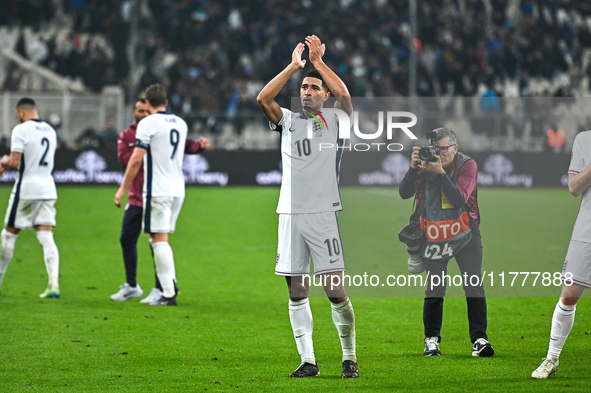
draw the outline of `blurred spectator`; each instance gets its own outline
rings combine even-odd
[[[546,150],[551,152],[558,153],[563,152],[565,144],[565,132],[556,125],[554,124],[547,130],[546,135]]]
[[[96,135],[95,128],[89,127],[84,130],[82,134],[75,140],[75,150],[94,150],[98,149],[101,145],[100,141]]]
[[[502,108],[501,106],[503,101],[500,98],[501,94],[494,89],[495,80],[493,75],[488,75],[486,82],[486,89],[480,96],[480,109],[481,115],[480,120],[478,123],[478,128],[472,131],[478,134],[483,134],[488,137],[497,136],[501,127],[498,123],[501,119],[498,115],[502,113]]]
[[[107,118],[105,128],[96,134],[96,138],[99,142],[99,147],[115,150],[117,149],[117,144],[118,132],[115,127],[114,118]]]
[[[47,119],[47,123],[52,126],[56,132],[57,136],[57,149],[67,148],[67,145],[61,140],[60,135],[60,134],[62,123],[61,119],[59,115],[55,113],[51,113]]]

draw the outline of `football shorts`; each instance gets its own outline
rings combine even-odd
[[[320,213],[300,214],[280,214],[279,218],[278,241],[278,247],[275,274],[289,276],[297,276],[310,274],[310,262],[313,261],[315,275],[345,271],[345,265],[341,240],[336,212],[324,212]]]
[[[15,202],[15,194],[13,193],[10,197],[5,217],[4,224],[9,227],[20,229],[28,229],[40,225],[45,225],[54,227],[56,223],[55,199],[47,200],[25,200],[18,198]]]
[[[173,233],[175,230],[176,222],[178,218],[184,199],[183,197],[152,197],[150,198],[144,198],[144,204],[143,227],[145,233]]]
[[[571,273],[573,282],[582,286],[589,288],[591,288],[591,243],[582,242],[571,240],[568,249],[562,271],[562,278],[564,281],[566,273]]]

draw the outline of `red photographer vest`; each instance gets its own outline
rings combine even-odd
[[[439,260],[448,259],[456,255],[471,239],[471,222],[469,214],[469,207],[465,205],[460,208],[454,208],[444,195],[439,186],[440,181],[432,174],[425,172],[424,183],[424,190],[419,201],[421,215],[420,220],[420,227],[424,230],[426,235],[421,246],[421,258],[432,260]],[[458,153],[458,161],[451,178],[452,182],[456,184],[460,168],[471,158],[461,153]]]

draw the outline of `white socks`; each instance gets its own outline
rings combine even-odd
[[[357,362],[356,353],[356,346],[355,319],[353,307],[349,299],[348,298],[345,302],[337,304],[331,303],[333,321],[339,334],[343,353],[342,361],[349,360]]]
[[[156,267],[156,271],[162,287],[164,297],[171,298],[175,296],[176,292],[175,293],[174,281],[176,281],[175,264],[174,266],[173,252],[168,242],[158,242],[152,244],[154,255],[154,259]]]
[[[59,287],[58,283],[59,271],[59,253],[55,243],[52,231],[47,231],[41,230],[36,232],[37,238],[42,247],[44,255],[44,259],[49,280],[48,283],[48,289],[58,289]]]
[[[559,300],[554,311],[552,319],[552,324],[550,336],[550,343],[548,351],[547,358],[558,358],[560,355],[565,342],[571,330],[574,323],[576,305],[565,305]]]
[[[48,276],[48,289],[56,290],[59,289],[59,253],[53,237],[53,231],[37,231],[36,234],[38,240],[42,247],[44,255],[44,260]],[[19,234],[13,234],[3,229],[0,234],[0,285],[1,285],[8,266],[13,256],[16,240]]]
[[[313,330],[313,319],[308,298],[298,301],[289,300],[289,315],[298,351],[302,362],[316,364],[314,353],[312,336]],[[332,315],[333,321],[339,334],[343,353],[342,361],[349,360],[357,362],[356,353],[355,326],[355,318],[353,308],[349,298],[345,302],[337,304],[331,303]]]
[[[9,232],[2,228],[0,235],[0,287],[1,287],[4,276],[8,266],[11,261],[14,252],[15,244],[18,234],[13,234]]]
[[[307,363],[316,364],[314,353],[312,337],[313,327],[313,320],[309,300],[308,298],[298,301],[289,300],[289,315],[298,351],[300,355],[302,363],[307,362]]]

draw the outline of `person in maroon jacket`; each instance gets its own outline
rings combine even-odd
[[[143,291],[137,281],[137,242],[142,229],[143,199],[142,195],[144,179],[143,167],[130,185],[128,196],[128,203],[125,210],[120,238],[123,255],[126,277],[126,282],[120,286],[120,290],[109,298],[115,301],[123,301],[140,297]],[[126,167],[136,145],[136,130],[138,122],[150,114],[145,99],[136,99],[132,112],[135,122],[119,135],[117,143],[118,159],[122,166]],[[184,154],[197,154],[210,147],[210,142],[204,137],[196,141],[187,139]],[[156,274],[156,284],[148,296],[139,302],[148,303],[158,300],[162,294],[162,290]]]

